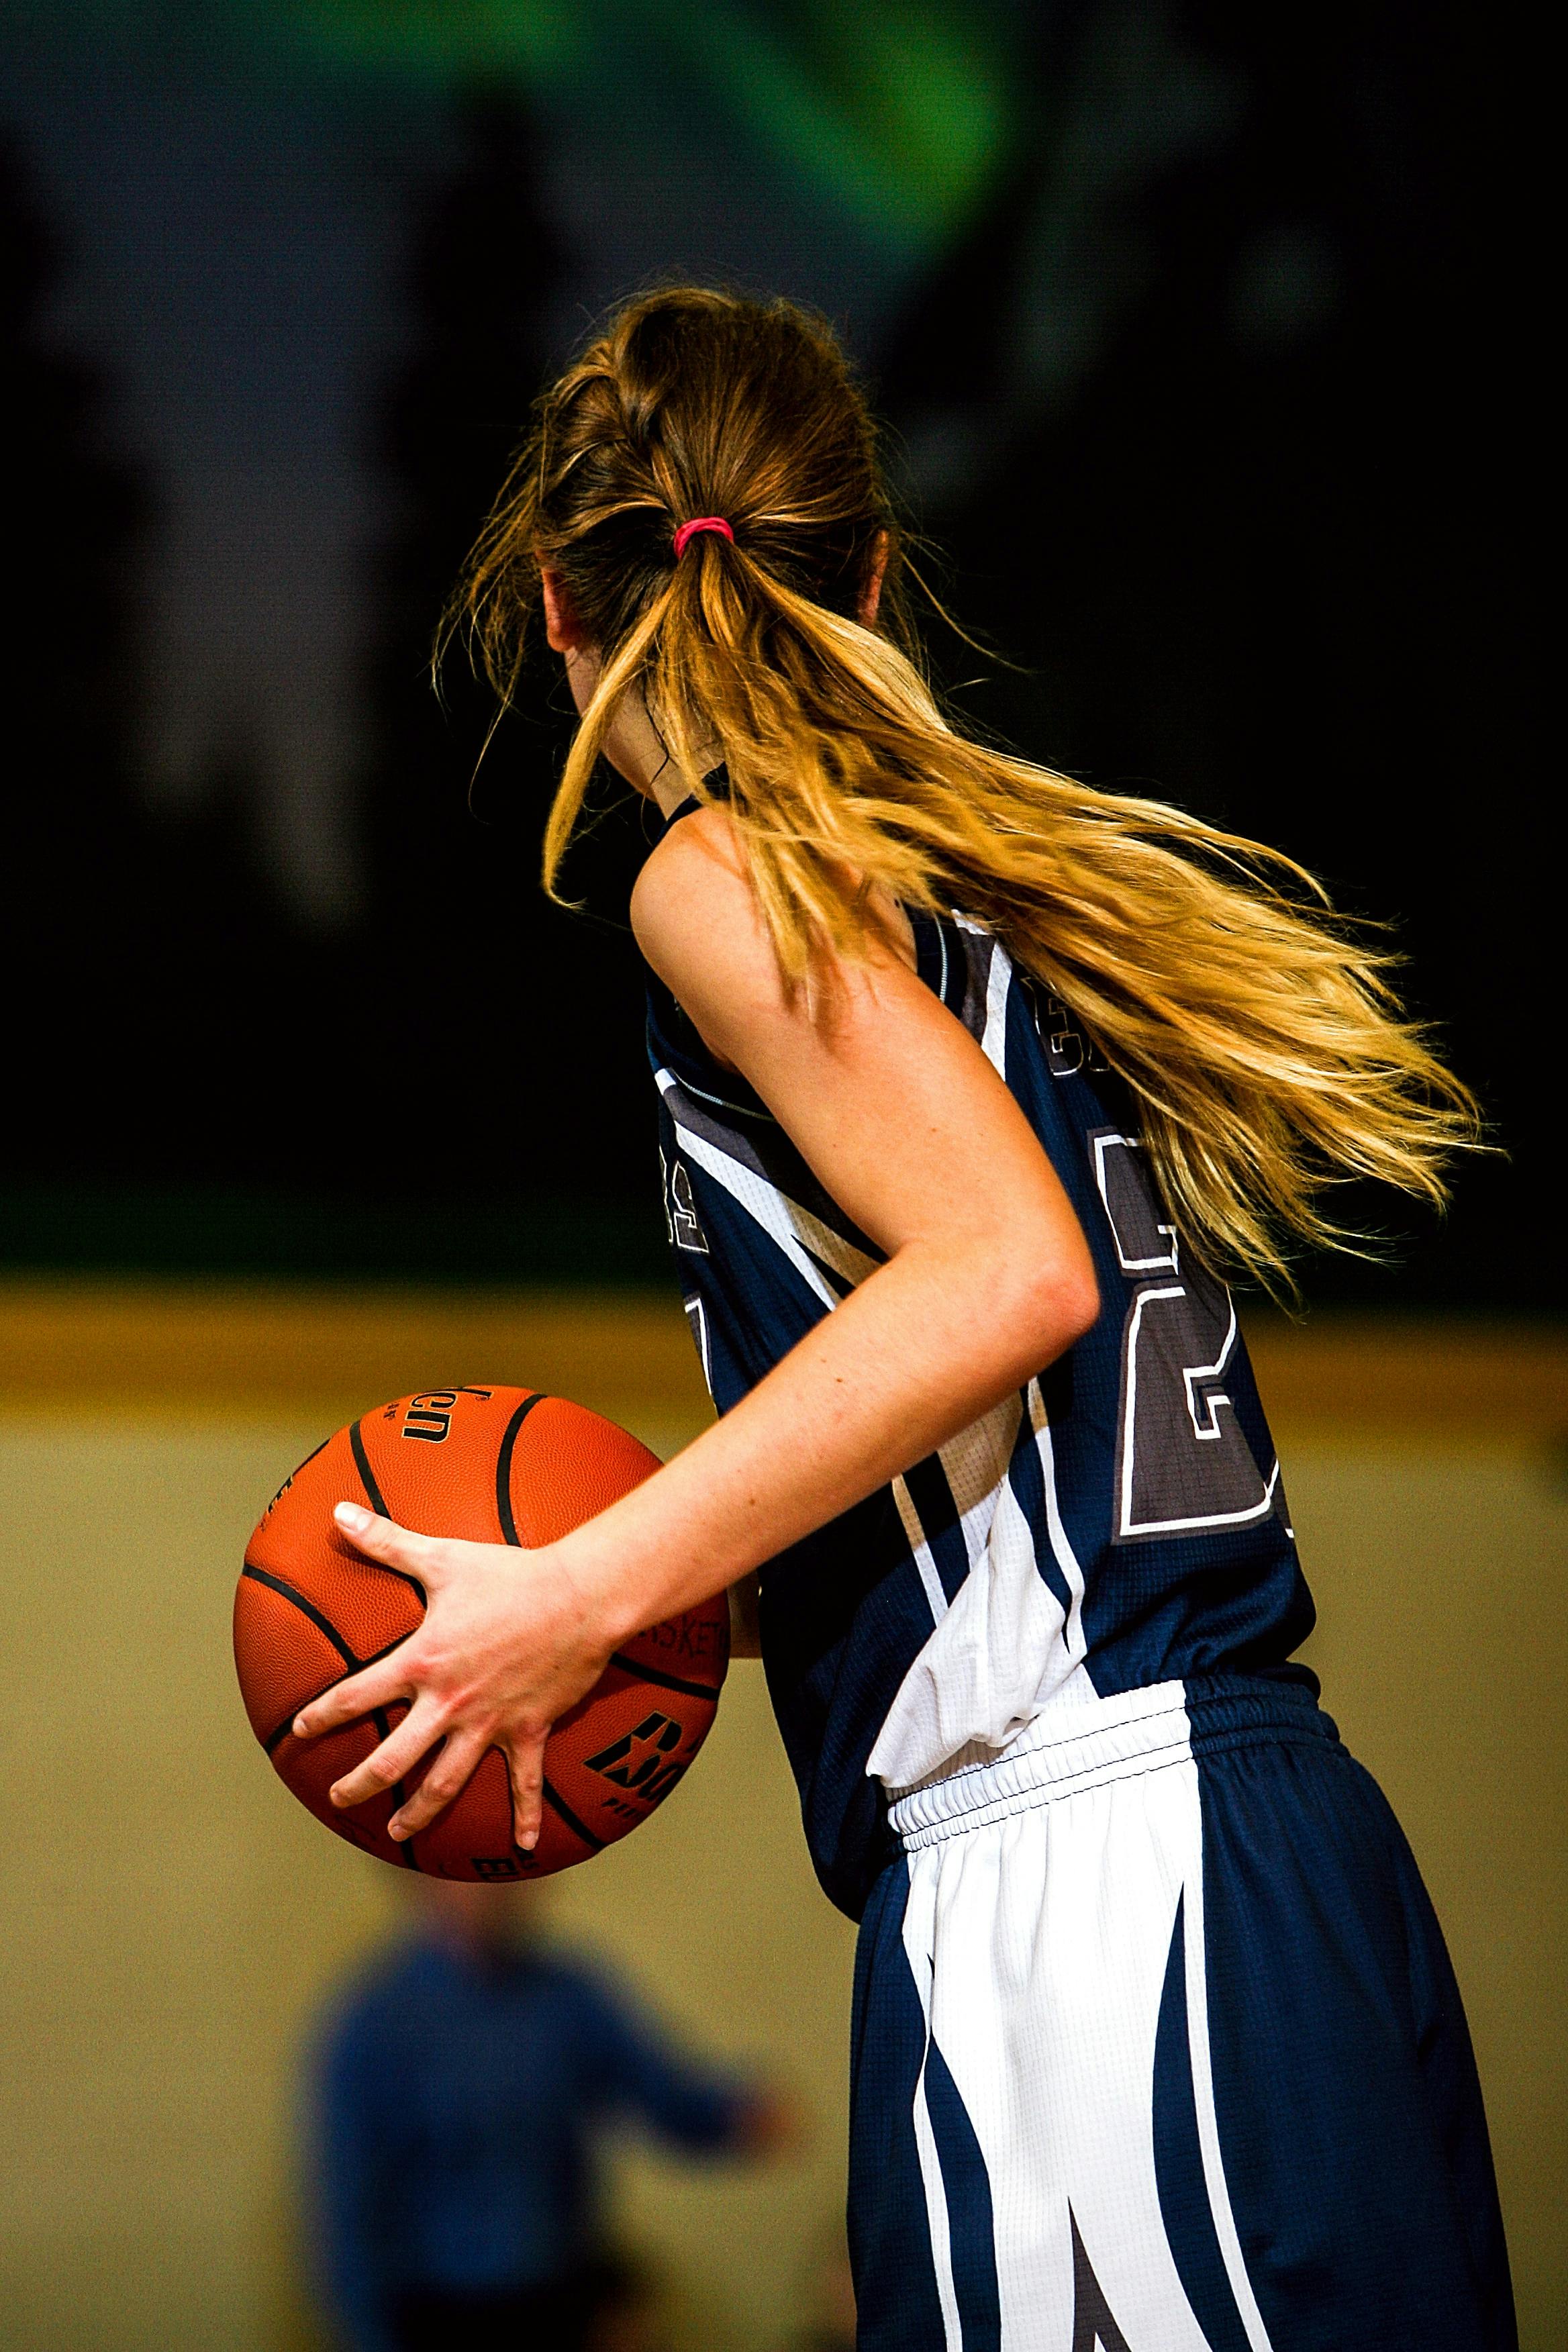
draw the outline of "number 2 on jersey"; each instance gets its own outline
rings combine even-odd
[[[1238,1336],[1229,1293],[1198,1269],[1183,1269],[1179,1238],[1172,1223],[1163,1222],[1136,1140],[1108,1128],[1089,1136],[1097,1185],[1122,1268],[1134,1286],[1123,1328],[1115,1477],[1115,1541],[1132,1542],[1216,1531],[1264,1518],[1279,1504],[1278,1463],[1260,1470],[1236,1415],[1225,1381]]]

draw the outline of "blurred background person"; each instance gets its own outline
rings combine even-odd
[[[644,2352],[653,2342],[647,2282],[606,2243],[598,2180],[598,2147],[606,2129],[631,2119],[692,2157],[757,2157],[777,2151],[794,2136],[793,2117],[779,2095],[721,2072],[678,2048],[601,1969],[541,1937],[540,1891],[418,1880],[414,1927],[341,1994],[321,2032],[311,2084],[313,2217],[324,2298],[349,2352]]]

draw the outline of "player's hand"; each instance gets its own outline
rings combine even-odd
[[[805,2114],[799,2102],[789,2091],[765,2086],[752,2090],[737,2117],[731,2145],[733,2153],[752,2160],[769,2160],[795,2153],[808,2136]]]
[[[529,1549],[419,1536],[348,1501],[335,1510],[337,1527],[364,1555],[415,1580],[426,1592],[426,1612],[419,1628],[389,1654],[340,1683],[303,1709],[293,1724],[296,1736],[313,1738],[400,1701],[410,1710],[371,1756],[332,1786],[331,1801],[342,1809],[360,1804],[406,1779],[433,1747],[443,1742],[417,1790],[411,1790],[388,1826],[395,1840],[416,1834],[460,1793],[488,1748],[497,1747],[508,1759],[517,1844],[531,1851],[542,1827],[543,1748],[553,1722],[595,1686],[616,1642],[564,1545]]]

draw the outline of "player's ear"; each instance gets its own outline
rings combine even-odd
[[[582,644],[582,633],[562,575],[557,571],[541,565],[541,579],[547,641],[552,650],[563,654]]]

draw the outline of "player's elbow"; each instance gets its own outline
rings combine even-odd
[[[1022,1263],[1018,1270],[1013,1318],[1021,1358],[1036,1371],[1053,1361],[1089,1331],[1100,1316],[1100,1301],[1098,1282],[1087,1245],[1080,1249]]]

